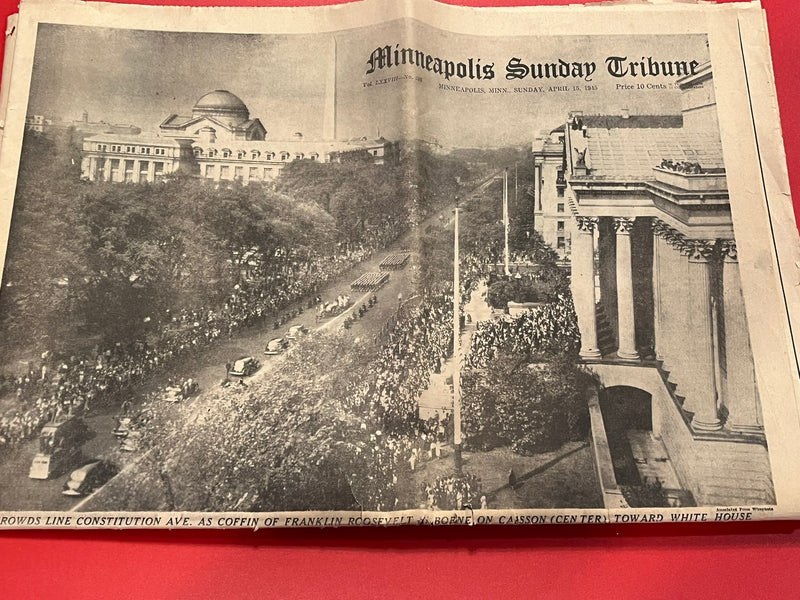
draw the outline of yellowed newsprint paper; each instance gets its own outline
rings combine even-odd
[[[25,0],[21,6],[4,66],[0,187],[2,290],[0,294],[0,528],[247,528],[387,525],[718,522],[797,518],[800,501],[798,395],[798,240],[790,198],[764,17],[760,4],[669,3],[469,10],[421,0],[363,2],[324,8],[177,8]]]

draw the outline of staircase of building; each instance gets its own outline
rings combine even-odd
[[[678,384],[672,381],[670,378],[671,373],[663,367],[663,362],[659,361],[658,364],[658,371],[668,391],[678,407],[683,411],[683,406],[685,401],[685,397],[677,393]],[[691,418],[691,413],[686,413],[689,419]]]
[[[775,503],[774,490],[769,473],[769,465],[757,444],[730,443],[716,451],[713,464],[698,463],[695,467],[695,474],[700,482],[696,491],[703,505],[713,506],[750,505],[770,505]],[[687,424],[691,423],[692,413],[683,409],[685,397],[678,393],[679,386],[670,379],[671,373],[665,369],[659,361],[658,370],[665,385],[675,403],[680,409]],[[718,441],[724,441],[722,437],[725,433],[720,431]]]
[[[602,302],[597,302],[595,311],[596,319],[596,330],[598,348],[604,358],[615,354],[617,347],[616,335],[606,315],[605,309]]]

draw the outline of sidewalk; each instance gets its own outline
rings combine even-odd
[[[518,455],[508,448],[499,448],[486,452],[463,452],[463,471],[474,475],[479,478],[490,509],[563,508],[603,508],[603,499],[593,465],[594,459],[591,447],[587,442],[569,442],[555,451],[529,456]],[[444,450],[441,458],[419,463],[416,470],[401,477],[399,490],[401,507],[417,508],[425,504],[425,496],[422,490],[425,483],[431,483],[438,477],[454,473],[452,449],[449,445]],[[509,486],[509,474],[513,468],[517,483],[513,487]]]
[[[422,419],[427,419],[439,413],[444,415],[452,411],[453,401],[452,385],[448,381],[452,381],[454,369],[454,362],[453,357],[449,357],[442,366],[441,373],[432,373],[428,388],[422,393],[418,401],[419,407],[419,414]],[[487,288],[485,281],[481,281],[471,295],[469,301],[464,307],[464,314],[469,316],[464,327],[461,331],[460,339],[462,356],[468,353],[472,337],[478,322],[493,319],[492,310],[485,301]]]
[[[600,483],[595,472],[593,451],[589,442],[569,442],[557,450],[529,456],[518,455],[509,448],[499,448],[486,452],[463,452],[463,470],[478,477],[490,508],[516,509],[533,508],[603,508]],[[401,478],[399,491],[401,504],[408,508],[416,508],[425,505],[424,483],[431,483],[438,477],[452,474],[454,468],[452,446],[445,446],[441,459],[421,460],[414,472],[406,472]],[[452,411],[453,395],[452,386],[446,382],[453,374],[454,362],[451,356],[444,364],[441,373],[431,375],[429,387],[419,397],[420,418],[428,418],[439,412],[446,414]],[[472,319],[461,332],[462,353],[467,354],[477,322],[494,319],[492,310],[485,301],[487,286],[482,281],[473,292],[464,310]],[[509,475],[513,469],[516,483],[512,488],[509,484]]]

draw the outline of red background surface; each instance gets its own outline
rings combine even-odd
[[[673,525],[431,528],[237,531],[52,531],[0,531],[0,599],[37,598],[188,598],[422,598],[426,599],[519,597],[530,598],[794,598],[799,596],[800,534],[797,522]],[[800,185],[800,102],[796,93],[800,79],[796,55],[800,39],[800,4],[795,0],[761,0],[767,12],[787,160],[793,191]],[[142,0],[143,4],[222,5],[244,6],[291,3],[238,0]],[[568,0],[537,0],[504,2],[459,0],[468,5],[567,4]],[[16,10],[16,2],[0,0],[0,16],[4,18]],[[318,0],[302,0],[294,5],[331,3]]]

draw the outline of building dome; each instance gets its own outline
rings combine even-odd
[[[202,96],[196,103],[193,108],[193,117],[212,117],[229,125],[234,126],[246,121],[249,119],[249,112],[242,100],[235,95],[225,90],[216,90]]]

